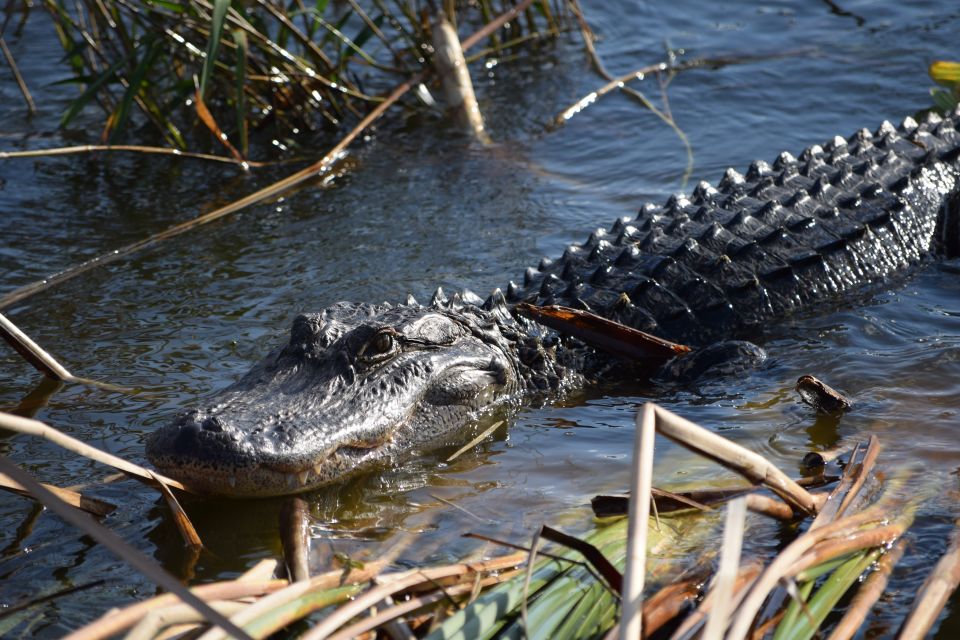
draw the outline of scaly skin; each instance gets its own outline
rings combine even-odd
[[[597,373],[596,361],[577,341],[557,342],[540,326],[512,316],[511,303],[561,304],[585,309],[665,338],[703,346],[720,339],[747,336],[785,316],[834,304],[852,292],[914,266],[936,252],[955,253],[960,240],[960,153],[959,112],[943,120],[933,115],[920,125],[908,118],[898,129],[885,122],[873,135],[866,130],[807,149],[797,158],[782,153],[772,166],[755,161],[744,177],[730,168],[716,189],[702,182],[689,198],[673,197],[663,206],[646,205],[635,219],[619,219],[609,231],[598,230],[582,245],[571,245],[561,258],[527,270],[522,287],[510,283],[505,296],[497,291],[484,303],[468,292],[449,301],[438,294],[430,305],[363,305],[340,303],[318,314],[296,318],[289,341],[202,408],[183,413],[149,440],[146,455],[160,470],[205,493],[236,496],[262,496],[299,492],[334,481],[376,462],[390,461],[416,449],[454,441],[476,414],[520,392],[561,390]]]

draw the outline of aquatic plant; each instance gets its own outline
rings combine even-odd
[[[307,132],[353,124],[383,100],[383,92],[429,68],[433,52],[430,35],[437,4],[402,0],[390,3],[383,0],[335,2],[294,0],[290,2],[210,0],[147,0],[139,3],[122,0],[44,0],[76,82],[83,90],[63,116],[63,125],[72,122],[89,105],[98,105],[106,115],[101,138],[112,145],[125,139],[131,130],[146,128],[175,148],[194,148],[204,140],[225,145],[235,156],[246,157],[252,136],[281,149],[297,144]],[[506,36],[492,35],[491,47],[513,47],[559,31],[549,1],[539,0],[508,25]],[[442,3],[446,13],[472,28],[480,26],[504,9],[521,3],[510,1],[495,12],[491,0]]]

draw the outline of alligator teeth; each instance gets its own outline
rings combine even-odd
[[[231,488],[235,488],[236,486],[237,481],[236,476],[230,476],[227,478],[228,484],[229,484]]]
[[[287,484],[289,489],[294,490],[298,488],[297,481],[298,483],[298,479],[296,474],[287,474]]]
[[[301,487],[306,485],[310,475],[310,469],[297,473],[297,478]]]

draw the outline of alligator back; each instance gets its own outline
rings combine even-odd
[[[921,125],[908,117],[898,129],[886,121],[873,133],[863,129],[850,136],[807,148],[797,158],[783,152],[771,166],[761,161],[752,163],[744,176],[729,168],[716,188],[702,181],[688,198],[673,196],[662,206],[646,205],[635,219],[618,220],[609,231],[596,230],[584,244],[571,245],[557,261],[543,260],[537,269],[527,269],[522,287],[510,283],[507,300],[584,308],[666,338],[701,344],[754,331],[771,320],[836,299],[915,264],[942,246],[941,235],[957,223],[945,220],[946,212],[957,207],[960,179],[960,113],[944,118],[931,113]]]

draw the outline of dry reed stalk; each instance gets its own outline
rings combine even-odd
[[[165,628],[176,625],[207,623],[206,619],[190,606],[183,604],[179,604],[151,611],[134,626],[125,637],[125,640],[150,640],[156,637]],[[225,616],[232,616],[250,605],[240,602],[219,600],[213,601],[207,600],[208,605]]]
[[[104,501],[84,495],[78,492],[45,483],[41,483],[45,488],[66,503],[70,505],[99,517],[103,517],[114,511],[116,506]],[[0,487],[28,498],[36,499],[31,493],[7,475],[0,473]]]
[[[75,377],[54,358],[32,340],[11,321],[0,313],[0,336],[19,354],[30,364],[46,377],[61,381],[76,381]]]
[[[883,594],[893,569],[902,556],[906,546],[904,541],[901,537],[877,562],[877,567],[863,582],[854,597],[849,604],[843,617],[834,628],[827,640],[849,640],[860,630],[871,608]]]
[[[301,637],[301,640],[317,640],[327,637],[356,615],[377,604],[385,598],[420,584],[454,576],[470,576],[482,572],[511,569],[526,561],[528,554],[520,552],[488,561],[408,571],[397,574],[380,576],[378,585],[359,595],[352,601],[340,607]],[[211,640],[222,637],[220,633],[206,635],[200,640]]]
[[[719,565],[715,576],[711,593],[715,594],[713,606],[708,616],[702,636],[703,640],[719,640],[725,632],[731,612],[733,586],[738,576],[745,524],[748,497],[734,499],[728,503]]]
[[[880,451],[879,439],[875,435],[871,434],[868,440],[866,451],[861,462],[855,468],[852,472],[854,479],[853,483],[849,491],[841,503],[838,510],[838,516],[842,516],[859,493],[874,467]]]
[[[911,608],[897,635],[898,640],[909,640],[925,637],[949,598],[960,583],[960,519],[955,524],[948,548],[919,589]]]
[[[478,444],[504,424],[504,421],[501,420],[484,430],[469,442],[447,458],[446,462],[450,463],[465,452],[471,449]]]
[[[211,623],[239,640],[251,640],[247,634],[228,619],[209,607],[206,603],[183,586],[177,579],[167,572],[152,558],[147,556],[128,543],[117,534],[100,524],[89,515],[63,502],[41,485],[27,473],[11,462],[5,456],[0,456],[0,471],[8,475],[30,492],[46,507],[68,523],[92,538],[116,556],[155,584],[175,593],[185,602],[197,610]]]
[[[90,154],[98,152],[129,152],[149,154],[170,155],[185,158],[196,159],[238,165],[242,168],[253,167],[255,168],[269,166],[273,163],[258,162],[247,160],[238,161],[237,159],[209,154],[184,151],[172,148],[137,145],[77,145],[73,146],[23,151],[0,151],[0,159],[12,159],[38,157],[47,157],[77,154]]]
[[[4,38],[0,35],[0,49],[12,71],[16,82],[26,103],[30,114],[36,113],[36,107],[31,94],[22,76],[14,58],[7,45]]]
[[[786,575],[793,576],[805,570],[841,556],[857,551],[886,545],[901,537],[909,525],[909,517],[892,524],[857,532],[841,539],[821,541],[799,559],[787,570]]]
[[[177,481],[155,473],[145,468],[108,453],[95,448],[65,434],[42,422],[35,420],[0,412],[0,427],[20,433],[43,438],[63,448],[95,461],[114,467],[135,478],[151,486],[155,486],[159,482],[173,488],[190,493],[189,489]]]
[[[475,94],[471,77],[456,30],[441,9],[432,27],[432,40],[434,51],[434,68],[443,90],[446,107],[456,126],[463,131],[472,134],[475,139],[484,144],[490,144],[491,140],[485,131],[483,121]]]
[[[761,606],[771,592],[788,573],[791,566],[819,542],[828,538],[852,533],[865,524],[886,518],[886,511],[873,507],[866,510],[825,525],[815,530],[809,530],[791,543],[772,561],[754,583],[739,608],[727,636],[728,640],[738,640],[745,638]]]
[[[645,578],[647,540],[650,513],[654,449],[654,438],[657,425],[656,404],[646,403],[636,417],[630,488],[631,496],[628,519],[627,545],[621,606],[620,635],[621,640],[630,640],[641,637],[643,633],[643,593]]]
[[[716,600],[716,594],[711,590],[704,598],[696,610],[685,618],[671,636],[670,640],[680,640],[692,637],[694,631],[702,625],[705,619],[712,609]],[[731,603],[733,608],[739,605],[748,590],[760,573],[763,567],[756,562],[740,567],[732,589]]]
[[[289,580],[294,583],[309,579],[309,550],[310,544],[308,510],[307,503],[300,497],[290,497],[284,500],[279,514],[281,542],[284,560]]]
[[[504,571],[496,576],[484,578],[474,582],[456,585],[422,596],[412,598],[401,603],[384,608],[371,615],[341,629],[329,636],[327,640],[348,640],[374,630],[386,623],[416,610],[436,603],[440,601],[470,594],[477,588],[486,588],[500,583],[519,575],[521,570]]]
[[[742,475],[752,482],[764,484],[794,507],[807,514],[816,514],[816,502],[811,494],[763,457],[675,414],[652,403],[647,403],[652,405],[656,415],[656,428],[658,432],[681,445]]]
[[[191,588],[194,594],[205,600],[235,600],[243,598],[264,596],[288,586],[288,581],[281,579],[269,579],[276,567],[276,560],[264,560],[235,580],[212,583]],[[122,609],[109,611],[96,620],[66,636],[63,640],[101,640],[117,634],[134,625],[151,611],[179,604],[180,600],[175,594],[166,593],[147,600],[135,603]]]

